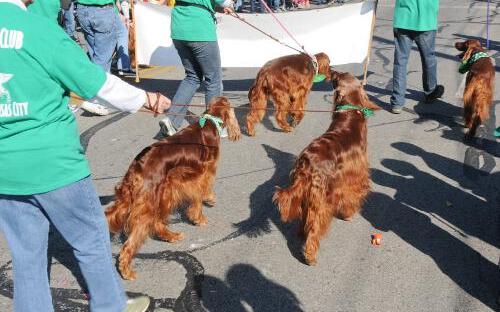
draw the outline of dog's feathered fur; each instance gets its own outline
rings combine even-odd
[[[474,63],[467,74],[465,88],[463,96],[464,104],[464,111],[463,111],[465,126],[468,130],[466,137],[470,138],[475,135],[477,127],[482,124],[488,119],[493,100],[495,73],[495,69],[491,58],[481,58]],[[468,40],[463,42],[456,42],[455,47],[459,50],[464,52],[461,55],[462,61],[469,60],[476,52],[485,52],[478,40]]]
[[[184,234],[172,232],[167,228],[167,219],[174,209],[184,202],[188,203],[187,216],[190,221],[197,225],[203,225],[208,222],[202,211],[202,202],[215,205],[215,196],[212,190],[218,162],[220,139],[216,127],[211,121],[207,120],[203,129],[197,124],[191,125],[175,135],[151,145],[138,154],[131,164],[122,182],[116,188],[116,202],[105,212],[111,232],[115,233],[123,231],[128,237],[120,253],[118,268],[125,279],[134,279],[136,275],[131,266],[131,261],[146,238],[150,235],[154,235],[160,239],[172,242],[182,239]],[[226,98],[220,96],[211,102],[207,113],[222,119],[224,123],[223,127],[227,128],[230,140],[236,140],[240,138],[241,134],[234,112]]]
[[[304,256],[306,263],[315,265],[320,239],[326,234],[333,217],[346,220],[350,220],[355,213],[359,211],[370,189],[369,167],[367,153],[367,135],[366,118],[358,109],[333,112],[331,125],[324,134],[310,143],[300,154],[290,175],[291,179],[291,185],[284,189],[278,188],[274,195],[273,199],[277,205],[283,222],[289,222],[297,219],[301,220],[301,232],[305,237]],[[334,96],[334,106],[349,104],[374,109],[380,108],[369,100],[359,80],[350,74],[333,72],[332,79],[335,87]]]
[[[268,98],[273,100],[275,111],[275,116],[277,123],[282,130],[286,132],[292,131],[292,127],[288,123],[287,118],[290,113],[293,119],[293,126],[298,125],[304,116],[304,111],[286,111],[289,110],[301,110],[305,109],[307,97],[312,87],[315,70],[310,56],[303,54],[280,57],[270,61],[263,66],[259,72],[254,83],[249,92],[250,110],[247,116],[247,131],[249,135],[255,136],[254,124],[260,122],[266,114],[265,107],[266,109]],[[318,73],[325,75],[327,80],[330,80],[330,61],[328,57],[325,53],[319,53],[315,55],[318,63]]]

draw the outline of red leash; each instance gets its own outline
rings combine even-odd
[[[230,108],[232,108],[236,110],[240,109],[241,110],[256,110],[275,111],[280,109],[270,108],[258,108],[244,107],[240,107],[230,106]],[[279,111],[296,111],[301,112],[299,111],[306,112],[316,112],[320,113],[327,112],[335,112],[332,110],[317,110],[297,109],[287,109]],[[179,104],[171,104],[171,106],[175,106],[182,107],[184,106],[189,107],[200,107],[205,108],[208,106],[201,104],[189,104],[185,105]]]

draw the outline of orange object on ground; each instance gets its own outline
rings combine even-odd
[[[371,235],[372,239],[371,241],[372,245],[376,246],[380,246],[381,244],[382,234],[376,233],[376,234]]]

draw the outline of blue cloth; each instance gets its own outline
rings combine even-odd
[[[117,55],[117,68],[120,70],[129,70],[131,65],[130,64],[129,47],[128,49],[129,39],[129,34],[127,26],[123,23],[118,16],[118,21]]]
[[[180,57],[185,70],[186,76],[179,86],[172,101],[173,104],[185,105],[190,104],[195,93],[202,83],[206,88],[205,98],[205,103],[208,107],[209,102],[215,97],[222,95],[222,76],[220,54],[219,47],[217,41],[200,42],[173,40],[174,45]],[[187,106],[172,106],[168,112],[182,115],[187,112]],[[172,120],[173,126],[180,129],[185,116],[173,116]]]
[[[121,280],[115,268],[110,243],[108,226],[100,203],[90,177],[46,193],[31,195],[0,195],[0,227],[4,233],[12,255],[14,287],[14,311],[41,311],[48,312],[53,311],[47,268],[48,261],[47,256],[49,227],[50,223],[57,229],[72,248],[86,282],[90,295],[90,309],[94,312],[122,312],[126,304],[126,297]]]
[[[72,38],[75,38],[75,30],[76,26],[74,12],[74,2],[72,1],[68,9],[63,11],[64,25],[64,29],[68,35]]]
[[[428,95],[437,87],[437,62],[435,54],[435,41],[436,31],[416,31],[394,28],[394,37],[395,47],[393,73],[393,92],[390,100],[392,107],[402,107],[405,103],[405,96],[407,88],[407,65],[412,46],[413,41],[415,42],[419,51],[422,65],[422,77],[424,93]]]
[[[87,42],[88,52],[92,62],[102,67],[107,72],[109,72],[111,67],[112,56],[117,44],[118,25],[117,20],[119,18],[113,6],[102,7],[94,6],[89,6],[78,4],[77,7],[77,17]]]

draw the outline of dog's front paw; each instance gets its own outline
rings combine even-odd
[[[208,224],[208,220],[206,216],[203,215],[197,219],[191,221],[197,226],[203,226]]]
[[[306,252],[304,254],[304,259],[306,264],[311,266],[315,266],[317,263],[317,261],[316,256],[310,254]]]
[[[216,199],[215,194],[211,194],[208,196],[203,201],[203,203],[206,205],[210,207],[214,207],[216,204]]]
[[[170,236],[168,237],[167,241],[170,243],[172,243],[183,240],[185,237],[184,233],[180,232],[172,232]]]

